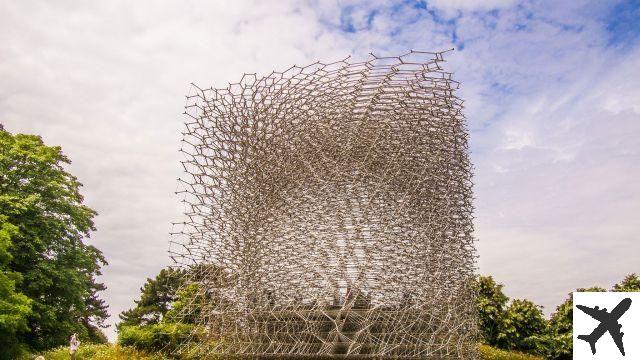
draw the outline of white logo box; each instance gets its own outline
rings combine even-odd
[[[640,292],[573,292],[573,360],[605,360],[628,359],[640,359]],[[623,313],[616,321],[620,326],[618,330],[615,323],[600,322],[580,309],[578,305],[587,307],[586,311],[597,317],[608,320],[613,320],[618,314]],[[623,333],[622,342],[625,356],[623,356],[613,340],[611,333]],[[605,329],[613,328],[611,332],[605,331],[596,342],[594,336],[589,337],[601,323]],[[591,343],[582,339],[588,339],[595,344],[596,353],[592,355]],[[613,325],[605,327],[608,323]]]

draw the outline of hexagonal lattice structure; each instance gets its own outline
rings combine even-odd
[[[179,265],[190,268],[197,293],[183,312],[184,317],[194,318],[198,326],[198,344],[203,355],[368,357],[373,358],[475,358],[475,297],[469,286],[474,273],[474,246],[472,234],[471,169],[468,156],[467,133],[459,99],[453,94],[458,85],[442,67],[442,53],[411,52],[400,57],[373,57],[364,62],[317,63],[260,78],[250,75],[224,89],[194,89],[188,98],[186,130],[183,139],[184,165],[189,177],[184,183],[186,221],[175,232],[173,256]]]

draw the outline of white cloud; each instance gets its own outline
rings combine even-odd
[[[505,8],[514,4],[516,0],[484,0],[480,1],[476,0],[431,0],[427,3],[434,7],[445,11],[460,10],[469,11],[488,10]]]
[[[385,54],[416,50],[459,49],[447,55],[448,65],[462,82],[461,94],[466,101],[476,173],[477,217],[481,272],[495,274],[512,295],[531,298],[552,309],[573,288],[595,284],[606,285],[637,269],[635,219],[640,201],[638,158],[640,129],[639,48],[624,51],[607,45],[607,32],[594,14],[603,12],[602,5],[525,3],[515,6],[510,1],[466,2],[429,2],[443,18],[437,18],[409,3],[393,7],[385,2],[219,2],[115,2],[49,3],[21,1],[0,3],[0,119],[9,131],[42,134],[46,143],[61,145],[74,162],[70,169],[83,183],[88,204],[98,210],[97,231],[90,241],[104,251],[110,263],[102,280],[109,286],[105,296],[111,307],[111,324],[117,321],[117,313],[131,306],[145,278],[171,262],[167,256],[169,223],[180,217],[177,197],[173,195],[180,170],[178,153],[184,98],[190,83],[220,87],[239,79],[245,71],[261,74],[319,60],[332,61],[352,54],[361,58],[371,51]],[[343,32],[344,21],[351,21],[356,33]]]

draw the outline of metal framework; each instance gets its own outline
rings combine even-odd
[[[195,291],[182,315],[197,323],[197,347],[202,358],[233,355],[252,357],[443,358],[477,359],[475,295],[470,286],[476,268],[472,220],[472,186],[465,120],[461,112],[462,102],[454,93],[459,85],[443,67],[442,53],[412,52],[396,57],[371,56],[364,62],[316,63],[257,78],[255,74],[244,75],[240,82],[223,89],[200,89],[194,85],[186,106],[187,118],[183,140],[184,168],[189,177],[182,180],[186,221],[176,224],[171,253],[177,265],[191,270],[188,285]]]

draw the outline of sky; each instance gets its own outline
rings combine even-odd
[[[248,73],[264,74],[318,61],[329,62],[345,58],[364,59],[371,52],[380,55],[398,55],[411,49],[426,51],[447,50],[445,67],[460,81],[470,133],[471,158],[474,165],[475,219],[479,273],[494,275],[511,298],[527,298],[543,306],[548,316],[573,289],[595,285],[609,287],[627,274],[640,271],[640,182],[640,1],[617,2],[476,0],[386,1],[71,1],[41,2],[0,0],[0,121],[9,132],[41,135],[47,145],[60,145],[73,162],[67,169],[81,180],[86,204],[98,211],[97,229],[87,241],[103,251],[109,263],[100,279],[109,287],[101,296],[110,304],[110,324],[117,323],[118,313],[132,306],[144,281],[172,262],[167,254],[171,222],[180,220],[179,198],[174,194],[181,171],[179,151],[185,98],[192,82],[202,87],[225,87]],[[113,341],[115,328],[105,330]]]

